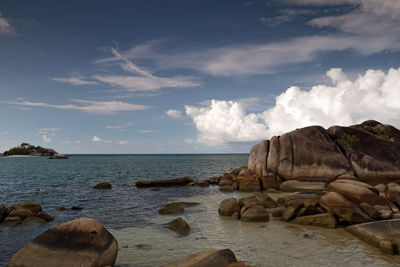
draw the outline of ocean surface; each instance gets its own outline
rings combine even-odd
[[[159,191],[135,188],[135,181],[145,179],[162,179],[189,176],[196,180],[218,176],[233,169],[247,164],[248,154],[214,155],[71,155],[69,160],[50,160],[46,158],[0,158],[0,203],[9,206],[27,200],[32,200],[41,204],[45,212],[55,217],[54,221],[40,225],[7,228],[0,227],[0,266],[5,266],[13,254],[51,226],[80,217],[93,217],[99,220],[116,238],[120,246],[116,266],[160,266],[196,252],[212,249],[231,248],[238,259],[257,266],[400,266],[400,256],[390,256],[382,254],[379,250],[359,240],[342,229],[325,229],[284,223],[271,217],[270,221],[265,223],[246,223],[218,216],[217,212],[220,201],[229,197],[243,197],[251,194],[242,192],[226,193],[220,192],[217,186],[204,187],[183,187],[163,188]],[[159,215],[158,211],[163,205],[173,201],[184,201],[199,202],[197,206],[185,208],[185,213],[180,215]],[[166,228],[166,223],[180,216],[191,226],[191,233],[185,237],[180,237]],[[105,180],[113,184],[112,190],[95,190],[91,188],[96,184]],[[69,210],[73,205],[85,208],[80,211]],[[61,206],[66,207],[67,211],[56,211]],[[271,194],[274,199],[281,194]]]

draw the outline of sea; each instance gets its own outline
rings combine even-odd
[[[45,212],[55,217],[53,221],[39,225],[16,226],[11,228],[0,226],[0,266],[6,266],[12,255],[50,227],[80,217],[89,217],[96,218],[111,232],[118,242],[119,248],[116,266],[161,266],[200,251],[229,248],[233,251],[238,259],[255,266],[400,266],[400,256],[392,256],[383,254],[377,249],[356,238],[342,229],[326,229],[282,222],[270,216],[270,222],[256,223],[247,223],[219,216],[217,211],[220,202],[225,198],[234,197],[238,198],[251,195],[251,193],[236,192],[232,193],[220,192],[218,186],[200,187],[177,187],[163,188],[159,191],[135,188],[135,181],[142,180],[167,179],[188,176],[198,180],[219,176],[238,167],[247,165],[248,154],[187,154],[171,155],[162,154],[158,155],[72,155],[66,160],[52,160],[41,157],[18,158],[0,157],[0,203],[9,206],[28,200],[39,202]],[[175,201],[186,201],[200,203],[195,206],[185,208],[184,214],[174,215],[161,215],[157,212],[163,205]],[[182,237],[167,229],[167,222],[181,216],[190,226],[191,230],[188,236]],[[112,183],[112,190],[96,190],[91,187],[105,181]],[[71,210],[71,206],[81,206],[83,210]],[[270,194],[275,200],[283,194]],[[58,211],[59,207],[65,207],[66,211]]]

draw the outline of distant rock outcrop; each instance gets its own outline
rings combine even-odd
[[[64,154],[60,154],[53,149],[49,148],[44,148],[40,146],[36,146],[26,143],[22,143],[22,144],[16,147],[11,148],[11,149],[4,152],[4,153],[0,154],[2,156],[42,156],[49,157],[52,159],[68,159],[68,156]]]

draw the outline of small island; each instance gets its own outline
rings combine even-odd
[[[28,143],[23,143],[20,145],[12,148],[8,150],[3,152],[2,156],[9,157],[49,157],[49,159],[68,159],[68,155],[60,154],[53,149],[49,148],[44,148],[40,146],[35,146]]]

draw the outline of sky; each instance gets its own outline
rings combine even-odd
[[[161,1],[147,0],[125,1],[42,1],[2,0],[0,6],[0,152],[24,142],[53,148],[62,153],[111,153],[115,154],[170,153],[247,153],[255,143],[297,128],[313,125],[352,125],[371,118],[400,128],[400,0],[279,0]]]

